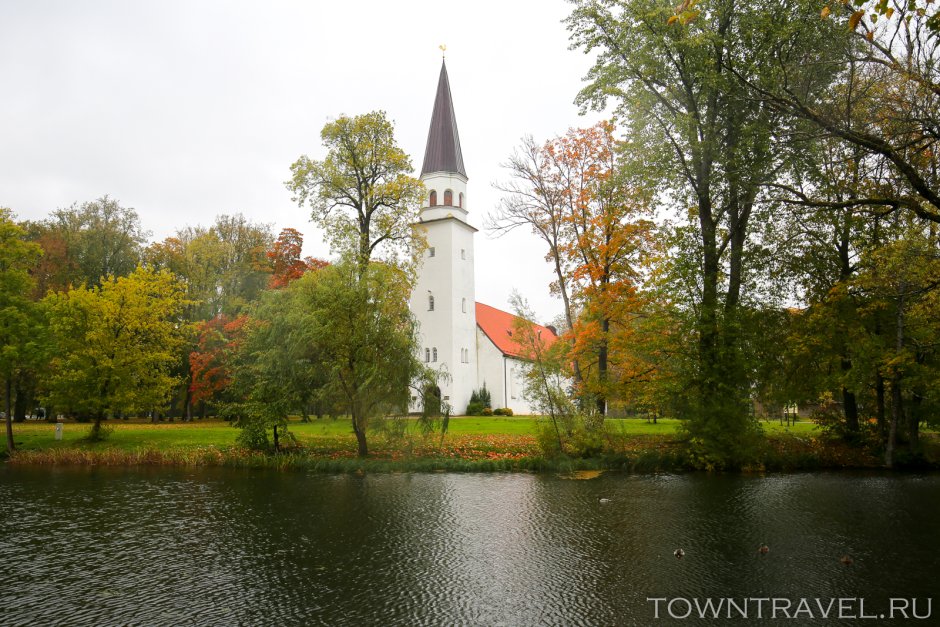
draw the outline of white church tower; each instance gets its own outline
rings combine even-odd
[[[477,230],[468,223],[467,177],[462,155],[446,67],[442,64],[420,179],[426,185],[426,195],[419,216],[419,225],[424,228],[429,248],[425,253],[416,286],[411,298],[411,308],[419,323],[421,358],[432,368],[446,374],[440,382],[442,400],[450,404],[452,414],[463,414],[473,390],[477,388],[477,364],[473,236]]]

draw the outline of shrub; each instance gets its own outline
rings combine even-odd
[[[471,416],[484,415],[495,415],[491,408],[491,394],[485,385],[479,390],[474,390],[471,395],[465,415]],[[489,410],[491,413],[484,413],[484,410]]]
[[[492,408],[491,394],[484,383],[483,387],[479,390],[479,400],[483,403],[484,407],[488,408]]]
[[[466,415],[469,416],[478,416],[482,414],[484,406],[479,400],[474,400],[471,396],[471,400],[467,406]]]
[[[489,407],[488,406],[483,408],[481,414],[484,416],[490,416],[494,415],[494,414],[493,410]]]
[[[602,431],[588,429],[582,427],[574,430],[569,440],[569,445],[573,456],[584,458],[588,458],[600,456],[604,450],[604,440]]]
[[[513,416],[513,412],[511,408],[496,408],[498,409],[493,409],[492,414],[495,416]]]
[[[539,421],[536,426],[536,441],[541,452],[547,458],[551,458],[559,455],[562,453],[554,426],[548,421]]]

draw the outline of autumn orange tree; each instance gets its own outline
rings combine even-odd
[[[601,122],[589,128],[573,129],[539,147],[528,139],[507,165],[514,179],[512,183],[501,188],[508,193],[490,227],[499,233],[524,225],[531,227],[548,245],[547,259],[554,265],[557,281],[552,287],[562,298],[569,328],[566,335],[570,349],[569,356],[582,397],[594,399],[598,413],[605,414],[608,400],[616,387],[610,371],[627,377],[632,362],[625,353],[612,353],[612,347],[626,348],[628,342],[613,340],[614,336],[630,335],[633,331],[633,316],[639,308],[638,285],[654,225],[648,219],[650,198],[647,192],[631,184],[621,168],[621,147],[611,122]]]
[[[277,289],[287,286],[291,282],[299,278],[307,271],[324,268],[328,263],[322,260],[311,257],[301,258],[303,242],[303,235],[294,228],[284,228],[272,246],[267,252],[267,257],[271,263],[272,272],[269,284],[270,288]]]
[[[244,337],[246,324],[250,321],[247,315],[232,317],[222,313],[215,317],[199,324],[197,347],[189,356],[191,380],[189,402],[193,404],[223,400],[225,392],[233,379],[230,364]]]
[[[610,370],[617,370],[618,376],[630,378],[632,369],[625,339],[634,333],[634,316],[641,310],[638,288],[654,225],[647,219],[650,203],[649,193],[631,184],[619,166],[619,149],[612,123],[602,122],[590,128],[573,130],[548,147],[566,174],[562,180],[567,211],[564,216],[565,234],[561,248],[580,313],[570,332],[573,348],[572,356],[586,367],[585,388],[596,400],[598,413],[605,414],[607,400],[615,389]]]

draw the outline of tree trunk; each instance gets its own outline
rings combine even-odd
[[[358,456],[363,458],[368,456],[368,449],[364,425],[360,425],[360,421],[354,413],[352,419],[352,423],[358,446]]]
[[[885,461],[887,467],[892,468],[894,463],[894,456],[897,444],[897,429],[901,418],[902,406],[902,395],[900,382],[900,373],[896,371],[891,380],[892,393],[891,416],[885,453]]]
[[[925,390],[920,386],[916,386],[912,391],[912,401],[910,410],[908,412],[908,428],[909,440],[911,451],[915,454],[920,453],[919,430],[923,408],[923,402],[925,398]],[[927,359],[927,355],[922,351],[918,351],[915,357],[917,363],[923,365]]]
[[[702,379],[699,383],[702,407],[702,419],[708,420],[707,410],[704,405],[709,405],[705,401],[714,394],[718,367],[717,358],[718,333],[717,326],[719,263],[717,251],[715,228],[711,218],[710,198],[699,197],[700,226],[702,231],[703,257],[703,271],[702,300],[699,318],[699,359]]]
[[[598,414],[602,416],[606,416],[607,406],[607,390],[608,368],[608,337],[610,326],[610,320],[606,318],[602,320],[602,334],[598,351],[598,395],[596,401],[596,406]]]
[[[897,434],[898,426],[902,416],[901,372],[898,364],[894,363],[891,383],[892,393],[891,419],[885,456],[887,467],[893,467],[895,450],[897,445]],[[905,301],[904,297],[905,283],[902,279],[899,288],[899,294],[896,313],[895,361],[899,360],[904,344],[904,309]]]
[[[15,449],[15,445],[13,437],[12,420],[12,409],[11,404],[12,386],[11,375],[6,376],[6,391],[5,408],[7,449],[8,453],[12,453]]]
[[[879,370],[876,374],[876,417],[879,430],[883,441],[887,433],[885,395],[885,381],[883,376]]]
[[[25,421],[30,402],[30,395],[27,393],[26,386],[22,383],[22,374],[17,380],[14,386],[14,394],[15,400],[13,406],[13,417],[16,422],[23,422]]]
[[[858,409],[856,395],[843,386],[842,389],[843,407],[846,423],[846,427],[850,433],[858,433],[860,429],[858,414]]]
[[[192,422],[191,394],[189,382],[185,386],[184,401],[185,412],[184,413],[186,422]]]
[[[274,425],[273,429],[273,433],[274,447],[275,453],[280,451],[279,445],[279,441],[278,426]]]
[[[919,439],[919,431],[922,401],[924,397],[916,392],[913,392],[911,400],[911,405],[907,413],[909,444],[912,453],[916,454],[920,452]]]
[[[102,415],[99,411],[95,417],[93,426],[89,435],[89,440],[96,442],[100,440],[101,435],[101,427]]]
[[[857,398],[855,394],[842,385],[843,409],[848,431],[854,433],[858,433],[860,428],[858,414]],[[844,374],[849,372],[852,367],[852,362],[844,356],[841,359],[841,369]]]

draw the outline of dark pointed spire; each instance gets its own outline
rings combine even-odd
[[[437,172],[454,172],[466,177],[466,173],[463,160],[446,68],[446,63],[442,63],[441,71],[434,106],[421,175]]]

